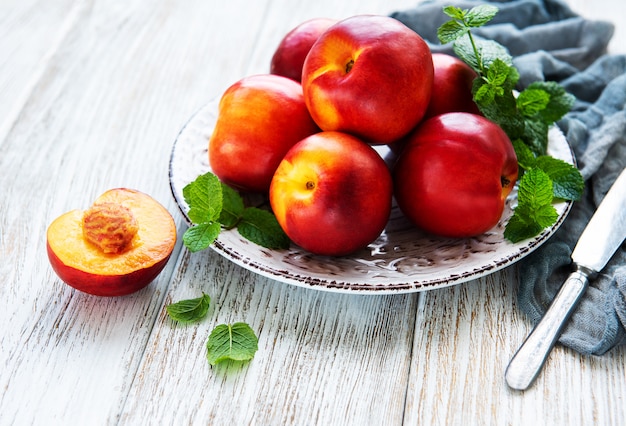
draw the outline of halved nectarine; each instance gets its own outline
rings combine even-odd
[[[101,195],[87,211],[73,210],[60,216],[51,223],[47,231],[47,252],[52,268],[65,283],[81,291],[98,296],[118,296],[130,294],[143,288],[153,281],[166,265],[176,243],[176,225],[170,213],[159,203],[148,195],[132,189],[116,188],[108,191]]]

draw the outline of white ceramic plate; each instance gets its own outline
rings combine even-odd
[[[516,191],[508,199],[501,221],[492,230],[478,237],[463,239],[448,239],[426,235],[409,223],[395,205],[388,225],[379,238],[365,249],[346,257],[327,257],[313,255],[292,244],[289,250],[270,250],[250,242],[239,235],[237,230],[223,230],[213,245],[213,249],[235,263],[259,274],[282,282],[314,289],[348,293],[375,294],[404,293],[428,290],[457,284],[484,276],[510,265],[526,256],[548,239],[563,222],[571,207],[571,201],[555,204],[559,217],[555,225],[534,238],[514,244],[503,239],[504,227],[516,202]],[[213,101],[194,114],[179,134],[173,146],[169,168],[170,186],[175,199],[188,224],[187,207],[182,194],[183,187],[210,170],[208,155],[208,141],[216,120],[218,101]],[[564,136],[555,126],[549,133],[549,154],[573,164],[573,154]],[[378,147],[383,156],[387,147]]]

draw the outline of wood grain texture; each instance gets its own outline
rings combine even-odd
[[[254,276],[213,253],[189,256],[182,261],[188,265],[175,276],[166,303],[207,293],[213,297],[207,319],[194,326],[177,326],[162,313],[149,342],[147,352],[157,356],[145,358],[124,410],[122,421],[134,424],[149,415],[166,423],[229,424],[333,424],[338,419],[360,425],[365,418],[375,424],[400,423],[402,418],[417,295],[379,297],[343,295],[301,289]],[[250,364],[210,367],[206,360],[206,341],[211,330],[220,323],[248,322],[259,336],[259,351]],[[155,394],[166,397],[147,400],[141,396]],[[174,376],[164,376],[162,372],[175,372]]]
[[[585,357],[557,346],[535,386],[524,393],[509,391],[502,376],[508,361],[531,328],[516,306],[516,267],[469,283],[419,294],[392,296],[341,295],[294,287],[257,276],[208,251],[192,255],[178,246],[167,268],[151,286],[131,296],[112,299],[89,296],[70,289],[55,277],[45,257],[45,230],[51,219],[70,209],[87,207],[97,195],[112,187],[127,186],[151,194],[175,215],[181,234],[185,227],[169,191],[167,171],[170,149],[179,130],[197,109],[244,75],[267,72],[271,55],[282,36],[298,23],[318,15],[340,18],[359,13],[387,13],[413,6],[417,1],[350,0],[223,2],[191,1],[97,0],[0,0],[0,189],[0,324],[0,424],[212,424],[307,425],[478,424],[625,425],[626,351],[622,348],[602,357]],[[259,335],[259,351],[251,363],[212,367],[206,361],[205,339],[217,323],[248,322]],[[164,312],[167,304],[205,291],[213,299],[207,318],[196,325],[174,325]],[[621,0],[571,1],[572,7],[581,14],[610,20],[626,14]],[[619,21],[611,50],[625,52],[624,23]]]

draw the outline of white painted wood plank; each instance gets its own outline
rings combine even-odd
[[[203,291],[213,297],[207,319],[197,324],[183,326],[172,323],[163,311],[148,345],[146,354],[121,417],[121,424],[136,424],[147,418],[166,424],[399,424],[402,419],[417,295],[397,296],[366,296],[342,295],[298,288],[258,277],[234,265],[213,252],[183,256],[181,263],[186,265],[175,278],[165,303],[199,296]],[[249,323],[259,336],[259,349],[254,359],[248,364],[210,367],[206,359],[206,342],[211,330],[218,324],[240,322]]]
[[[521,393],[508,388],[504,380],[504,372],[510,359],[532,327],[516,306],[517,277],[515,267],[473,282],[424,294],[419,305],[408,394],[405,424],[425,423],[435,425],[464,424],[470,419],[477,424],[533,425],[623,424],[626,420],[622,401],[626,391],[626,352],[622,348],[603,357],[586,357],[560,346],[556,347],[533,387]]]
[[[58,0],[42,2],[35,0],[5,0],[0,3],[0,91],[2,98],[0,105],[0,143],[21,111],[34,86],[40,79],[50,58],[64,39],[66,33],[73,25],[80,7],[76,0]]]
[[[5,325],[1,336],[0,377],[0,411],[7,421],[65,423],[89,421],[114,422],[126,395],[162,301],[177,255],[159,280],[137,295],[113,300],[92,298],[68,289],[55,278],[45,256],[45,228],[52,219],[68,209],[87,207],[99,193],[114,186],[129,186],[151,194],[175,213],[167,179],[167,167],[172,141],[188,117],[227,76],[216,71],[222,66],[235,69],[247,60],[246,49],[240,49],[240,57],[210,55],[212,43],[237,42],[237,33],[227,39],[207,30],[225,20],[206,2],[175,8],[165,2],[158,5],[145,2],[106,2],[82,3],[80,17],[51,57],[0,148],[2,214],[1,223],[2,281],[0,295],[6,307],[0,314],[0,321]],[[230,17],[235,16],[235,6],[218,10]],[[248,7],[249,19],[256,22],[257,12]]]

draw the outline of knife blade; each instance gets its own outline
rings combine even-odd
[[[589,284],[604,267],[626,238],[626,168],[620,174],[603,199],[578,240],[571,256],[574,269],[562,286],[544,315],[512,358],[505,372],[505,378],[509,387],[518,390],[525,390],[532,384],[541,370],[549,354],[556,342],[565,324],[577,305]]]

